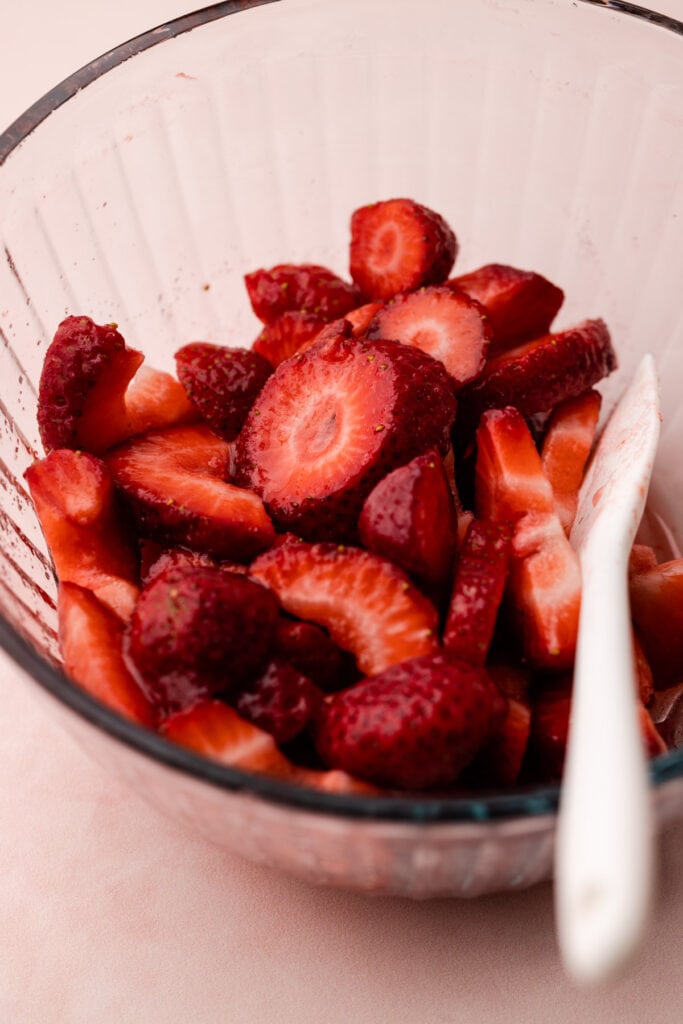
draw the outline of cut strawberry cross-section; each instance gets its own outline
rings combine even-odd
[[[541,453],[543,470],[553,489],[556,510],[565,531],[568,535],[575,519],[578,502],[578,494],[583,478],[584,470],[594,442],[601,405],[601,396],[597,391],[591,390],[575,398],[568,399],[558,404],[553,411],[547,427]]]
[[[166,544],[181,545],[220,557],[246,562],[272,543],[275,535],[271,522],[258,495],[226,482],[225,477],[229,474],[230,446],[202,423],[151,432],[125,443],[108,454],[106,460],[117,484],[126,495],[142,535]]]
[[[439,214],[409,199],[400,198],[380,202],[357,209],[351,217],[350,274],[367,299],[389,299],[399,292],[412,290],[428,284],[439,284],[446,279],[453,265],[457,251],[457,242],[453,231]]]
[[[259,353],[243,349],[234,349],[204,342],[193,342],[181,348],[175,355],[178,378],[192,403],[206,423],[221,437],[229,441],[237,436],[255,399],[273,370],[272,365]]]
[[[392,342],[372,342],[340,337],[321,343],[281,364],[265,385],[236,443],[236,481],[260,494],[278,527],[312,540],[350,540],[355,538],[357,519],[366,496],[383,475],[416,456],[435,447],[444,454],[450,444],[449,431],[456,411],[451,379],[441,364],[419,350]]]
[[[337,319],[360,304],[362,297],[356,287],[340,278],[327,268],[312,264],[282,264],[269,269],[260,269],[245,275],[245,282],[250,301],[255,314],[262,322],[269,324],[287,311],[301,311],[313,314],[325,322]]]
[[[544,473],[541,460],[529,429],[523,418],[515,408],[508,407],[500,410],[490,410],[483,415],[477,433],[477,451],[475,493],[476,514],[481,518],[501,522],[512,522],[527,511],[554,512],[555,501],[551,485]]]
[[[484,368],[490,336],[490,330],[483,307],[469,296],[446,287],[433,286],[397,296],[380,309],[367,330],[368,339],[388,339],[417,347],[442,362],[459,387],[476,378]]]
[[[407,576],[391,563],[362,549],[331,544],[308,544],[303,542],[272,549],[258,558],[251,566],[251,575],[271,588],[278,597],[284,609],[291,614],[325,627],[339,646],[354,654],[359,668],[364,674],[373,674],[408,658],[433,653],[438,649],[436,612],[433,606],[410,582]]]

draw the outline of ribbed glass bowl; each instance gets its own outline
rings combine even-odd
[[[486,262],[507,262],[544,273],[567,291],[559,327],[593,315],[607,319],[622,366],[606,389],[606,407],[645,350],[654,351],[661,377],[665,429],[650,500],[650,535],[675,547],[683,533],[683,470],[679,467],[683,335],[680,283],[683,248],[683,41],[681,24],[626,3],[561,0],[279,0],[219,3],[135,38],[80,70],[37,103],[0,137],[0,502],[0,643],[90,752],[165,811],[223,846],[317,882],[408,896],[468,895],[527,886],[550,875],[557,787],[486,795],[469,799],[344,797],[314,792],[211,763],[123,720],[71,684],[60,671],[56,637],[55,586],[50,559],[21,475],[39,451],[35,391],[45,350],[57,324],[66,314],[85,313],[99,322],[116,321],[127,340],[159,368],[172,368],[172,353],[191,339],[248,345],[259,332],[242,284],[243,272],[285,260],[319,262],[346,274],[349,212],[380,197],[410,196],[441,212],[455,229],[461,243],[460,273]],[[683,813],[683,752],[671,752],[652,765],[652,791],[660,825]]]

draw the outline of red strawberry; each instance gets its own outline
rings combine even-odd
[[[382,309],[383,304],[380,300],[362,305],[346,313],[344,318],[350,323],[352,330],[352,335],[355,337],[363,336],[369,327],[378,312]]]
[[[255,399],[273,370],[272,366],[263,356],[245,349],[234,349],[203,342],[195,342],[182,347],[175,355],[178,377],[191,401],[207,424],[221,437],[230,441],[237,436]]]
[[[138,556],[134,539],[127,530],[110,473],[105,464],[94,456],[69,449],[55,449],[45,458],[34,463],[26,470],[25,475],[39,520],[51,553],[58,579],[88,588],[123,620],[128,619],[137,598]]]
[[[240,687],[233,700],[235,708],[242,717],[268,732],[279,744],[288,742],[300,733],[313,718],[321,703],[323,694],[310,680],[291,665],[284,661],[272,659],[258,678]]]
[[[633,648],[638,692],[639,698],[646,707],[652,702],[654,695],[654,688],[653,673],[646,656],[641,642],[635,629],[633,632]]]
[[[218,561],[208,554],[180,548],[164,548],[154,544],[154,554],[147,559],[143,553],[141,568],[141,579],[144,585],[151,582],[155,577],[169,570],[188,566],[217,569],[242,575],[247,575],[247,566],[234,562]],[[148,544],[151,542],[142,542]]]
[[[506,717],[480,751],[471,767],[471,778],[480,786],[502,785],[508,787],[513,786],[519,778],[529,739],[531,726],[531,707],[527,702],[514,698],[508,698]]]
[[[483,307],[463,293],[444,287],[426,287],[413,292],[398,295],[380,309],[367,330],[367,338],[393,340],[419,348],[442,362],[459,387],[479,376],[484,367],[490,336],[490,332]]]
[[[235,710],[218,700],[203,700],[166,718],[161,727],[162,734],[171,741],[217,761],[237,768],[288,777],[296,770],[278,749],[273,737],[263,730],[241,718]]]
[[[510,407],[500,410],[491,410],[483,414],[477,433],[477,451],[475,493],[475,504],[478,517],[500,522],[514,521],[527,511],[550,513],[554,511],[555,503],[551,485],[544,473],[541,460],[528,427],[523,418],[516,409]]]
[[[630,598],[632,615],[646,656],[652,668],[656,689],[665,688],[679,682],[683,676],[683,559],[675,559],[630,576]]]
[[[633,546],[630,553],[628,570],[629,577],[635,574],[652,569],[657,565],[657,557],[653,548],[647,545],[635,543]]]
[[[445,453],[456,407],[450,379],[442,365],[418,350],[390,342],[366,342],[350,338],[338,338],[312,348],[281,364],[265,385],[236,443],[236,480],[260,494],[279,529],[290,530],[309,539],[353,539],[362,503],[381,476],[434,446]]]
[[[506,702],[485,671],[451,661],[445,655],[435,654],[398,664],[327,699],[321,710],[316,725],[316,746],[325,763],[382,786],[404,789],[423,789],[452,784],[465,766],[469,764],[505,714]]]
[[[490,360],[481,376],[461,392],[463,423],[476,423],[484,409],[514,406],[526,417],[549,410],[560,401],[581,394],[615,369],[617,362],[607,327],[602,320],[588,320],[571,329],[534,340]]]
[[[453,657],[476,666],[483,666],[487,659],[508,574],[510,551],[510,528],[491,522],[475,519],[471,524],[457,558],[451,597],[443,638],[444,647]]]
[[[88,429],[83,430],[82,419],[88,413],[100,422],[125,420],[124,395],[129,381],[143,361],[143,354],[126,348],[125,341],[113,324],[99,326],[86,316],[71,316],[61,322],[45,356],[39,385],[38,404],[38,422],[41,439],[46,451],[61,448],[90,448]]]
[[[601,395],[592,389],[575,398],[566,399],[555,407],[548,424],[541,452],[543,470],[553,489],[556,510],[565,531],[568,535],[575,519],[578,500],[578,494],[583,478],[585,467],[594,442],[601,405]]]
[[[409,199],[393,199],[376,203],[357,209],[351,219],[350,273],[352,278],[366,297],[374,300],[391,298],[399,292],[413,290],[427,284],[439,284],[446,279],[453,265],[457,251],[457,242],[454,233],[440,215]]]
[[[126,664],[122,650],[123,626],[119,618],[115,615],[87,589],[72,583],[60,583],[58,603],[60,644],[66,673],[93,696],[126,717],[146,726],[152,726],[154,722],[152,706],[141,690]]]
[[[273,527],[258,495],[226,482],[230,461],[230,446],[202,424],[151,432],[125,443],[108,454],[106,460],[117,484],[125,494],[136,518],[141,534],[167,545],[181,545],[224,558],[246,561],[271,544],[274,538]]]
[[[143,589],[131,619],[128,650],[132,661],[156,703],[162,708],[173,710],[187,706],[200,697],[241,686],[256,678],[266,665],[273,642],[279,607],[274,596],[268,589],[242,576],[207,567],[186,566],[171,568],[159,574]]]
[[[371,675],[406,659],[437,652],[438,644],[436,637],[437,617],[434,607],[421,593],[411,586],[407,577],[391,563],[361,549],[339,545],[299,543],[272,549],[259,557],[251,566],[251,575],[273,589],[287,613],[323,626],[340,647],[354,654],[361,672]]]
[[[510,699],[523,703],[528,703],[532,677],[528,669],[519,664],[514,664],[507,660],[491,660],[486,666],[489,674],[504,695]]]
[[[310,264],[280,264],[268,270],[260,269],[245,275],[245,283],[254,314],[267,325],[287,311],[302,311],[313,314],[326,322],[342,317],[360,304],[362,298],[355,286],[344,281],[326,267]]]
[[[447,284],[457,287],[484,306],[492,329],[491,353],[497,352],[548,333],[551,324],[562,304],[564,297],[563,291],[539,274],[500,264],[489,264],[478,269],[451,279]]]
[[[365,500],[359,521],[359,532],[362,543],[371,551],[393,562],[414,577],[427,592],[438,595],[449,580],[456,547],[457,521],[455,506],[441,458],[436,450],[419,456],[385,476],[374,488]]]
[[[312,623],[281,618],[277,623],[272,656],[288,662],[325,692],[331,692],[353,682],[353,661],[347,652],[343,652],[322,629]]]
[[[334,769],[322,771],[301,769],[296,772],[294,779],[297,783],[326,792],[339,795],[373,796],[380,795],[380,790],[376,787],[357,779],[343,771]]]
[[[264,358],[274,367],[292,356],[306,345],[314,341],[327,322],[315,314],[292,309],[282,314],[270,323],[266,324],[253,345],[253,351]]]

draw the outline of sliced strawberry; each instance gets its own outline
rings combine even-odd
[[[363,545],[375,553],[391,561],[413,576],[428,593],[438,595],[449,581],[457,540],[457,517],[453,498],[439,452],[433,451],[419,456],[385,476],[374,488],[366,499],[359,520],[359,533]]]
[[[323,691],[332,692],[354,681],[353,661],[348,652],[343,652],[322,629],[312,623],[281,618],[277,623],[273,651],[273,656],[289,663],[318,686]]]
[[[137,597],[138,557],[135,539],[126,528],[126,521],[114,489],[112,477],[106,465],[97,457],[67,449],[55,449],[46,458],[34,462],[24,473],[41,526],[51,553],[58,579],[88,588],[123,620],[128,620]]]
[[[503,721],[480,751],[471,767],[471,782],[475,780],[479,786],[488,786],[499,785],[507,787],[513,786],[518,780],[527,749],[531,727],[531,708],[528,702],[513,698],[507,698],[507,713]]]
[[[253,345],[252,351],[264,358],[274,367],[298,352],[303,346],[314,341],[327,322],[316,314],[292,309],[282,314],[270,323],[266,324]]]
[[[141,690],[126,664],[122,648],[124,628],[120,620],[88,589],[69,582],[60,583],[58,603],[60,648],[63,656],[65,670],[72,679],[100,701],[126,717],[146,726],[154,725],[154,714],[151,704]]]
[[[515,406],[526,418],[548,410],[559,402],[578,395],[592,387],[618,366],[607,327],[602,320],[587,320],[573,328],[534,340],[490,360],[481,376],[461,392],[463,421],[467,423],[476,423],[485,409]]]
[[[278,659],[273,659],[267,665],[262,674],[252,681],[240,687],[232,701],[237,711],[242,717],[268,732],[280,744],[288,742],[303,731],[316,714],[324,696],[313,682],[291,665]]]
[[[161,727],[162,734],[171,741],[219,762],[233,767],[287,777],[296,770],[278,748],[272,736],[240,717],[236,711],[219,700],[203,700],[184,710],[167,717]]]
[[[406,659],[433,653],[439,648],[436,636],[437,616],[434,607],[418,590],[411,586],[407,576],[391,563],[359,548],[330,544],[308,544],[303,542],[272,549],[259,557],[251,566],[251,575],[273,589],[287,613],[323,626],[339,646],[354,654],[361,673],[373,674]]]
[[[480,374],[484,367],[490,335],[483,307],[466,295],[445,287],[433,286],[398,295],[381,308],[367,330],[367,338],[393,340],[419,348],[442,362],[458,386],[462,386]]]
[[[566,399],[555,407],[548,424],[541,452],[543,470],[553,489],[557,513],[567,534],[569,534],[575,518],[578,501],[578,494],[583,478],[585,467],[594,442],[601,405],[601,396],[596,390],[590,390],[575,398]]]
[[[342,317],[360,304],[362,298],[355,286],[343,280],[327,268],[312,264],[282,264],[269,269],[260,269],[245,275],[245,284],[254,313],[262,322],[269,324],[284,313],[290,311],[302,311],[313,314],[326,322]]]
[[[631,611],[645,654],[652,668],[656,689],[665,688],[678,682],[683,678],[683,559],[675,559],[630,576],[630,593]]]
[[[379,301],[375,301],[360,306],[346,313],[345,318],[351,325],[353,337],[358,337],[363,336],[377,314],[383,306],[383,302]]]
[[[127,348],[124,340],[113,324],[99,326],[86,316],[71,316],[61,322],[46,353],[40,379],[38,399],[38,422],[41,439],[46,451],[62,448],[96,450],[89,443],[89,430],[82,425],[84,416],[98,423],[125,421],[124,395],[129,381],[143,361],[143,354]]]
[[[338,338],[316,346],[280,365],[264,387],[236,443],[236,480],[260,494],[278,527],[311,539],[353,539],[363,501],[381,477],[396,467],[435,447],[444,453],[450,443],[449,432],[456,408],[450,378],[441,364],[419,350],[391,342],[367,342],[350,338]]]
[[[457,557],[454,579],[443,639],[444,649],[460,660],[476,666],[483,666],[486,661],[507,579],[510,555],[510,528],[489,521],[473,520]]]
[[[143,556],[141,564],[141,579],[143,584],[147,584],[160,574],[174,568],[196,567],[218,569],[224,571],[241,575],[246,575],[248,570],[246,566],[242,564],[223,560],[219,561],[206,553],[180,548],[166,548],[154,544],[154,554],[150,552],[149,557]],[[142,542],[148,544],[151,542]]]
[[[541,460],[528,427],[520,413],[512,407],[499,410],[491,410],[483,414],[477,433],[477,450],[475,496],[476,513],[481,518],[501,522],[513,521],[528,511],[550,513],[554,511],[555,501],[551,485],[544,473]]]
[[[128,653],[154,702],[163,710],[175,710],[188,706],[201,697],[246,685],[264,670],[273,643],[278,613],[278,602],[268,589],[242,576],[213,568],[189,565],[172,567],[160,573],[142,590],[130,623]]]
[[[480,303],[485,309],[492,329],[491,354],[500,352],[515,345],[546,334],[564,299],[563,291],[539,274],[500,264],[488,264],[468,273],[451,279],[448,284],[461,290]]]
[[[457,251],[457,243],[454,233],[440,215],[409,199],[394,199],[376,203],[357,209],[351,219],[350,273],[352,278],[366,297],[375,300],[391,298],[399,292],[412,290],[428,284],[439,284],[446,279],[453,265]]]
[[[184,346],[175,355],[178,378],[192,403],[206,423],[221,437],[229,441],[237,436],[255,399],[273,370],[272,365],[260,354],[244,349],[234,349],[203,342],[195,342]]]
[[[203,424],[154,431],[125,443],[108,454],[106,460],[117,484],[125,494],[136,518],[141,534],[170,546],[181,545],[220,557],[245,562],[272,543],[275,531],[260,499],[256,494],[225,482],[230,463],[230,446]]]
[[[657,564],[657,557],[653,548],[648,545],[635,543],[633,546],[630,553],[628,569],[629,577],[635,574],[655,568]]]
[[[460,664],[439,653],[398,664],[327,699],[318,717],[315,734],[318,751],[326,764],[381,786],[415,790],[451,784],[474,757],[505,715],[506,700],[484,670]]]
[[[553,513],[529,512],[516,521],[513,537],[513,557],[511,562],[508,591],[520,631],[525,655],[532,664],[542,668],[560,670],[572,668],[575,655],[581,597],[581,576],[578,558],[568,541],[557,516]]]

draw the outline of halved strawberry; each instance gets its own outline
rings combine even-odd
[[[127,650],[152,699],[164,710],[174,710],[188,706],[199,698],[247,684],[261,673],[268,661],[278,617],[278,604],[272,592],[252,580],[214,568],[187,565],[171,567],[155,576],[142,590],[131,619]]]
[[[254,343],[252,351],[263,357],[274,367],[298,352],[305,344],[313,342],[327,322],[317,314],[296,310],[292,310],[283,313],[270,323],[266,324]]]
[[[566,399],[555,407],[548,423],[541,451],[541,459],[544,473],[552,485],[557,513],[567,534],[569,534],[575,518],[578,501],[578,494],[583,478],[585,467],[594,442],[601,405],[601,396],[596,390],[590,390],[575,398]]]
[[[457,251],[457,242],[453,231],[439,214],[409,199],[400,198],[375,203],[358,209],[351,216],[350,274],[352,278],[366,297],[374,300],[391,298],[399,292],[412,290],[428,284],[439,284],[446,279],[453,265]]]
[[[515,406],[526,418],[548,410],[559,402],[588,390],[617,367],[617,361],[606,325],[599,319],[585,321],[575,327],[556,334],[548,334],[491,359],[480,377],[461,392],[463,423],[476,423],[485,409]]]
[[[450,443],[449,430],[456,410],[451,380],[443,366],[421,351],[391,342],[367,342],[350,338],[336,338],[301,353],[281,365],[265,385],[236,443],[236,481],[260,494],[279,529],[290,530],[309,539],[353,539],[363,501],[382,476],[416,456],[435,447],[444,453]]]
[[[235,349],[203,342],[197,342],[186,345],[176,352],[175,357],[178,377],[191,402],[206,423],[221,437],[229,441],[237,436],[255,399],[273,370],[272,365],[260,354],[244,349]]]
[[[470,782],[476,781],[479,786],[501,785],[507,787],[513,786],[519,778],[528,745],[531,727],[531,707],[529,703],[515,698],[508,698],[506,716],[490,738],[481,749],[471,767]]]
[[[440,653],[400,663],[327,699],[320,711],[315,728],[316,745],[324,763],[379,785],[413,790],[450,785],[471,761],[505,715],[506,700],[484,670],[460,664]]]
[[[629,582],[631,611],[646,656],[652,668],[655,688],[665,688],[678,682],[683,678],[683,559],[679,558],[658,565],[653,568],[632,575]]]
[[[514,521],[528,511],[549,513],[554,511],[555,503],[552,487],[544,473],[541,460],[529,429],[522,416],[515,408],[509,407],[499,410],[489,410],[482,416],[477,433],[477,452],[475,486],[475,509],[480,518],[501,522]]]
[[[39,385],[37,417],[40,435],[45,450],[68,448],[95,450],[89,443],[89,432],[82,427],[83,417],[88,413],[100,422],[125,420],[124,395],[129,381],[143,361],[142,353],[127,348],[124,340],[113,324],[99,326],[86,316],[70,316],[61,322],[45,355]]]
[[[245,283],[253,311],[260,320],[268,325],[287,311],[302,311],[313,314],[326,322],[342,317],[361,303],[362,297],[355,286],[343,280],[327,268],[312,264],[281,264],[269,269],[260,269],[245,275]]]
[[[241,716],[269,733],[280,744],[288,742],[300,733],[312,721],[322,702],[323,694],[312,681],[287,662],[274,657],[266,666],[261,675],[240,687],[231,701]]]
[[[141,534],[169,545],[181,545],[224,558],[246,562],[273,542],[274,530],[260,498],[252,492],[226,482],[230,461],[230,446],[202,423],[150,432],[121,445],[105,457],[117,484],[125,494],[136,518]]]
[[[359,668],[364,674],[373,674],[401,661],[438,650],[436,612],[433,606],[410,582],[407,576],[391,563],[362,549],[331,544],[308,544],[303,542],[272,549],[259,557],[251,566],[251,575],[272,589],[287,612],[302,619],[311,621],[327,629],[335,643],[354,654]]]
[[[459,387],[476,378],[484,368],[490,337],[490,330],[483,307],[469,296],[446,287],[433,286],[398,295],[380,309],[367,330],[367,338],[393,340],[419,348],[442,362]]]
[[[280,751],[271,735],[244,719],[232,708],[219,700],[201,700],[191,707],[167,717],[159,730],[169,740],[210,758],[233,767],[287,777],[295,772],[294,767]]]
[[[513,346],[548,333],[551,324],[562,304],[564,297],[562,290],[539,274],[500,264],[488,264],[468,273],[451,279],[448,284],[456,287],[478,301],[485,309],[492,329],[491,354],[497,353]]]
[[[89,589],[123,620],[128,620],[137,597],[138,555],[135,539],[127,529],[123,510],[115,493],[112,477],[106,465],[98,457],[68,449],[55,449],[45,458],[35,462],[25,471],[25,478],[60,581],[67,581]]]
[[[449,580],[457,542],[457,519],[454,501],[439,452],[433,451],[419,456],[385,476],[373,489],[365,500],[359,520],[359,533],[363,545],[375,553],[391,561],[413,576],[428,594],[438,596]]]
[[[142,692],[125,661],[122,648],[124,628],[119,618],[89,590],[73,583],[65,582],[59,585],[58,605],[60,646],[67,674],[93,696],[126,717],[146,726],[153,726],[155,717],[151,703]]]
[[[443,637],[444,649],[460,660],[476,666],[483,666],[486,661],[507,579],[510,555],[510,528],[489,521],[473,520],[458,554],[450,602]]]

